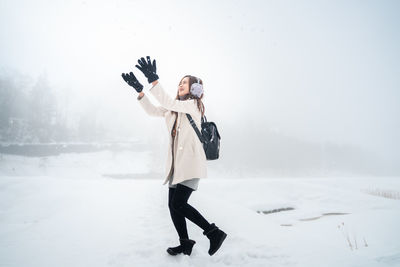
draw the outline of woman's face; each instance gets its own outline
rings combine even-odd
[[[186,78],[182,79],[178,87],[179,95],[179,96],[183,96],[189,93],[189,77],[184,77]]]

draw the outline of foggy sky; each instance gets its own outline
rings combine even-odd
[[[101,119],[112,122],[117,116],[122,123],[134,121],[149,125],[149,119],[136,101],[137,93],[122,80],[121,73],[133,70],[145,87],[145,94],[149,86],[145,77],[134,67],[138,58],[149,55],[157,60],[157,69],[161,82],[171,95],[175,96],[179,80],[186,74],[198,75],[204,82],[206,114],[208,119],[224,124],[258,127],[312,141],[356,144],[375,151],[392,161],[398,161],[400,128],[399,113],[400,57],[399,20],[400,2],[395,1],[119,1],[22,1],[0,0],[0,72],[16,70],[35,77],[45,73],[61,98],[69,95],[72,112],[78,112],[92,106],[101,107]],[[157,123],[150,118],[150,125]]]

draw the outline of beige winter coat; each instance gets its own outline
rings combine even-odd
[[[176,184],[192,178],[207,178],[207,162],[205,152],[202,144],[186,115],[188,112],[201,132],[201,113],[197,106],[197,100],[193,99],[188,99],[183,101],[174,99],[166,93],[159,80],[158,83],[148,90],[157,99],[161,106],[154,106],[150,101],[146,94],[141,98],[137,98],[139,102],[147,114],[151,116],[164,117],[165,119],[168,132],[169,140],[167,159],[165,170],[165,179],[163,185],[167,183],[171,175],[172,159],[172,137],[171,133],[176,116],[172,111],[178,112],[178,116],[176,128],[176,134],[174,144],[174,172],[172,184]]]

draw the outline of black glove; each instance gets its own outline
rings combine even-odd
[[[147,56],[147,63],[146,61],[142,56],[142,58],[138,60],[139,65],[134,65],[141,71],[142,71],[145,76],[148,80],[149,84],[150,83],[159,79],[159,77],[156,73],[156,62],[157,61],[153,60],[153,64],[151,63],[150,56]]]
[[[140,83],[132,72],[128,73],[130,74],[124,73],[122,73],[122,77],[125,81],[126,82],[131,86],[139,93],[143,90],[143,85]]]

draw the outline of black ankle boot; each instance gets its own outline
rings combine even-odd
[[[183,238],[185,239],[180,238],[179,240],[181,245],[180,245],[176,247],[171,247],[167,249],[167,252],[171,255],[176,255],[180,253],[182,253],[190,256],[193,247],[196,242],[194,240]]]
[[[227,236],[227,234],[221,230],[213,223],[212,223],[208,229],[204,230],[203,235],[206,235],[208,239],[209,237],[210,243],[210,247],[208,251],[208,252],[210,256],[214,254],[221,246],[223,242]]]

